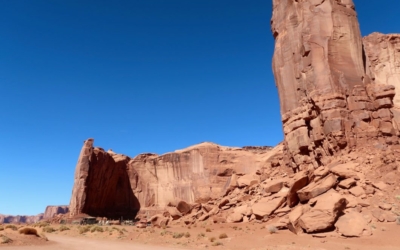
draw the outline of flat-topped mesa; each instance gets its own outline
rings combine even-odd
[[[388,144],[398,144],[397,132],[392,125],[392,114],[390,110],[393,106],[392,100],[395,93],[393,82],[381,82],[371,80],[370,73],[366,67],[368,63],[363,50],[363,42],[360,31],[354,4],[352,0],[303,0],[299,1],[285,0],[273,0],[273,14],[271,22],[272,31],[275,38],[275,52],[273,58],[273,69],[280,99],[281,113],[284,131],[287,156],[285,160],[286,164],[292,166],[296,171],[300,169],[314,168],[327,163],[329,156],[334,155],[346,148],[349,149],[372,145],[376,147],[384,147]]]
[[[269,147],[226,147],[211,143],[203,143],[162,155],[148,153],[139,155],[133,158],[116,153],[111,150],[107,152],[100,148],[93,147],[93,139],[85,140],[76,168],[74,184],[70,205],[70,215],[88,214],[92,216],[115,218],[122,217],[126,219],[135,216],[139,210],[152,212],[162,210],[169,204],[179,201],[184,201],[188,203],[207,201],[212,198],[217,198],[228,189],[232,175],[257,175],[260,180],[263,172],[274,171],[271,160],[277,165],[281,158],[276,156],[281,152],[280,147],[273,149]]]

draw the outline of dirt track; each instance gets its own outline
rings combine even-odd
[[[127,242],[122,242],[103,240],[99,240],[83,238],[73,237],[54,235],[49,235],[48,238],[52,243],[48,245],[28,246],[16,246],[2,247],[2,249],[25,250],[35,249],[46,250],[79,250],[86,249],[107,250],[112,249],[147,250],[176,250],[179,248],[173,248],[154,246],[146,245],[137,243]],[[183,250],[183,247],[178,249]]]

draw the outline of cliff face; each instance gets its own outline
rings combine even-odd
[[[398,130],[393,127],[392,100],[395,94],[395,89],[393,85],[396,80],[394,74],[390,81],[382,81],[375,66],[371,68],[372,73],[367,69],[368,61],[372,59],[372,65],[377,65],[372,55],[366,58],[354,4],[351,0],[304,0],[300,1],[284,0],[273,0],[273,16],[271,21],[272,31],[275,38],[275,51],[273,59],[273,69],[280,98],[281,113],[285,137],[286,156],[285,163],[296,171],[304,169],[313,169],[329,163],[329,158],[345,149],[349,150],[369,145],[378,148],[384,148],[390,145],[398,144]],[[389,59],[381,57],[385,62]],[[385,52],[378,52],[382,56]],[[367,54],[376,54],[372,52]]]
[[[254,173],[262,168],[271,167],[265,165],[269,157],[268,153],[272,148],[265,147],[229,148],[210,143],[204,143],[163,155],[149,154],[141,154],[133,158],[110,151],[106,152],[100,148],[93,148],[93,139],[88,139],[84,144],[76,169],[74,186],[70,206],[70,212],[71,216],[84,213],[96,216],[103,216],[111,218],[127,218],[135,216],[139,209],[144,208],[161,209],[170,203],[180,199],[189,202],[203,201],[220,195],[227,186],[228,181],[233,173],[242,174]]]
[[[397,131],[400,129],[400,34],[390,34],[386,35],[379,33],[373,33],[373,34],[366,36],[363,40],[367,62],[367,69],[369,72],[373,81],[377,84],[391,85],[395,86],[395,95],[393,100],[394,106],[391,110],[394,118],[393,122]]]
[[[69,207],[67,206],[47,206],[45,210],[45,212],[43,216],[43,219],[50,219],[54,217],[55,215],[60,214],[65,214],[69,212]]]
[[[133,194],[127,170],[128,157],[114,154],[110,154],[99,148],[93,148],[93,139],[88,139],[84,144],[76,166],[74,185],[70,205],[71,216],[83,213],[89,214],[93,216],[102,216],[110,218],[118,218],[123,217],[127,219],[135,217],[140,208],[140,205],[137,199]]]

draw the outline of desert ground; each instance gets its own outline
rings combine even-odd
[[[18,234],[18,230],[27,226],[18,225],[19,229],[15,230],[8,228],[0,231],[1,237],[6,236],[14,242],[0,245],[2,249],[26,250],[31,249],[42,249],[46,250],[61,249],[65,250],[86,249],[145,249],[149,250],[198,249],[208,248],[237,250],[241,249],[258,250],[276,250],[307,249],[330,250],[344,249],[359,250],[371,250],[380,249],[389,250],[400,249],[400,226],[395,223],[377,223],[372,225],[373,235],[368,237],[352,238],[339,237],[336,233],[296,235],[287,230],[272,232],[262,224],[255,223],[239,224],[211,224],[203,223],[189,227],[178,224],[162,228],[149,227],[145,229],[140,229],[133,226],[87,226],[67,225],[68,230],[60,231],[61,225],[49,225],[45,227],[36,227],[39,236]],[[49,228],[55,229],[49,234]]]

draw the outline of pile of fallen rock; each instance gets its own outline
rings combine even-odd
[[[210,221],[214,223],[244,223],[251,222],[266,223],[278,229],[288,229],[296,234],[307,233],[317,233],[335,231],[344,236],[351,237],[367,236],[372,234],[373,224],[379,222],[396,222],[400,216],[399,207],[400,197],[394,195],[398,190],[398,186],[382,181],[372,181],[367,179],[365,172],[370,171],[373,165],[361,166],[359,162],[355,161],[343,163],[339,160],[324,167],[320,167],[314,170],[303,171],[290,175],[282,174],[263,180],[260,174],[251,174],[239,176],[234,173],[231,177],[225,193],[219,198],[203,203],[189,204],[184,201],[174,202],[168,206],[163,214],[156,214],[148,220],[155,226],[165,226],[172,221],[179,221],[189,225],[204,221]]]

